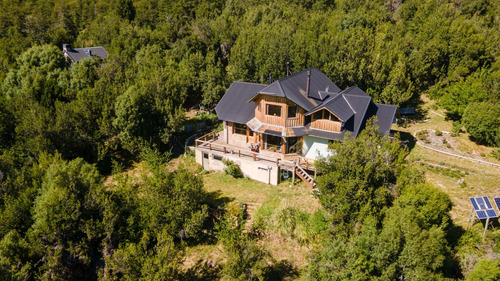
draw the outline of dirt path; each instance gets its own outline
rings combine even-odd
[[[416,138],[418,132],[421,131],[426,130],[424,129],[416,131],[415,131],[413,135],[417,141],[416,140],[416,144],[424,148],[440,153],[450,156],[475,162],[483,164],[490,165],[495,167],[500,168],[500,164],[498,164],[490,162],[475,158],[464,156],[457,154],[441,150],[425,145],[419,140]],[[428,129],[428,131],[432,131],[434,130]]]

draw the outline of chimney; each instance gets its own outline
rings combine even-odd
[[[310,80],[311,72],[309,69],[307,73],[307,78],[306,93],[306,94],[309,99],[310,84]]]
[[[269,84],[273,83],[272,73],[269,73]]]
[[[63,48],[62,46],[63,51],[66,51],[67,52],[71,50],[71,48],[69,44],[63,44]]]
[[[289,69],[290,62],[287,62],[286,71],[286,76],[289,76],[290,74],[290,67]]]

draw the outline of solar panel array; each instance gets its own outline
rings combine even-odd
[[[481,219],[493,218],[497,218],[498,216],[496,212],[493,208],[487,196],[483,196],[479,197],[471,197],[470,200],[472,204],[478,218]],[[494,198],[496,205],[497,203],[497,208],[499,208],[500,210],[500,198]]]

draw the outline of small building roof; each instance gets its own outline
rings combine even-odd
[[[84,58],[93,58],[97,57],[101,59],[105,59],[108,55],[108,53],[105,48],[101,46],[82,48],[70,48],[68,45],[64,44],[66,45],[63,50],[66,55],[74,62],[77,62]]]

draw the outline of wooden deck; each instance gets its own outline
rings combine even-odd
[[[221,136],[219,131],[219,133],[209,133],[195,140],[195,147],[212,151],[223,152],[221,153],[228,154],[237,155],[238,157],[251,158],[255,161],[265,161],[274,163],[286,169],[292,169],[296,166],[298,166],[305,170],[311,171],[315,171],[314,163],[310,160],[308,160],[297,154],[288,154],[284,155],[280,153],[261,149],[259,152],[255,152],[246,147],[242,147],[229,144],[226,144]]]

